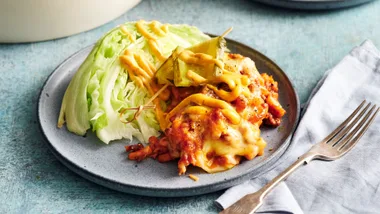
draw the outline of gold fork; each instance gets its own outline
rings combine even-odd
[[[296,169],[302,165],[306,164],[315,159],[332,161],[341,157],[353,148],[361,137],[366,131],[375,118],[380,108],[375,105],[367,112],[371,105],[371,103],[367,104],[363,109],[363,107],[366,102],[365,99],[350,116],[321,142],[312,146],[310,150],[300,157],[290,166],[276,177],[255,193],[249,194],[245,196],[235,203],[220,213],[223,214],[248,213],[252,214],[262,205],[264,197],[276,186],[290,175]]]

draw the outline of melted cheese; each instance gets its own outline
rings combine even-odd
[[[157,58],[159,61],[163,61],[167,58],[161,53],[161,48],[159,43],[155,40],[149,39],[151,40],[148,40],[149,47],[150,47],[153,53]]]
[[[140,87],[146,88],[152,97],[160,88],[159,85],[155,83],[154,79],[154,75],[156,71],[155,67],[147,60],[141,55],[132,52],[127,49],[121,57],[120,55],[120,60],[126,68],[132,80]],[[165,130],[168,125],[165,119],[165,116],[160,104],[160,100],[168,100],[170,92],[166,89],[161,93],[159,93],[159,99],[154,99],[153,102],[156,107],[156,116],[162,130]]]
[[[166,33],[170,32],[169,31],[169,24],[163,24],[161,27],[162,30]]]
[[[192,51],[188,50],[183,50],[179,56],[179,60],[180,59],[186,63],[188,64],[207,65],[214,64],[219,67],[222,68],[224,67],[224,63],[219,60],[215,59],[210,55],[202,53],[193,53]]]
[[[207,79],[206,79],[200,75],[191,70],[188,70],[186,74],[186,76],[194,82],[199,84],[206,83],[207,81]]]
[[[123,33],[128,36],[128,37],[131,41],[132,43],[136,41],[135,36],[132,35],[127,29],[124,25],[121,25],[120,28]]]
[[[152,34],[147,31],[145,27],[146,23],[144,20],[139,20],[141,21],[136,22],[136,27],[139,33],[143,36],[148,40],[156,40],[156,38]]]
[[[231,91],[226,91],[222,89],[218,89],[216,86],[212,85],[208,85],[208,87],[214,91],[220,98],[228,102],[235,100],[242,94],[246,96],[249,96],[250,92],[248,88],[249,83],[250,85],[250,81],[247,76],[234,73],[228,71],[224,71],[223,75],[219,77],[217,77],[214,81],[217,83],[226,83]]]
[[[177,114],[186,107],[193,103],[197,104],[201,106],[206,106],[214,108],[218,108],[222,109],[222,112],[224,116],[230,120],[232,124],[239,124],[240,120],[240,116],[232,106],[226,102],[222,100],[209,97],[209,96],[202,94],[195,94],[191,95],[186,98],[176,106],[173,110],[169,112],[166,118],[169,122],[169,119],[173,116]]]
[[[210,113],[211,110],[212,109],[206,106],[190,106],[186,108],[184,112],[186,114],[203,115]]]
[[[263,155],[266,143],[260,136],[260,127],[262,120],[268,112],[268,108],[261,107],[265,102],[255,88],[252,92],[248,87],[254,79],[250,79],[250,76],[242,75],[239,70],[234,70],[230,69],[230,71],[224,70],[223,75],[207,81],[207,87],[214,91],[219,98],[217,99],[201,94],[193,94],[186,98],[167,114],[167,118],[180,114],[187,114],[191,121],[195,121],[195,124],[199,123],[203,126],[207,126],[207,122],[202,122],[206,119],[197,115],[207,115],[206,117],[212,117],[209,113],[215,108],[220,109],[222,113],[229,121],[223,122],[222,118],[211,119],[217,124],[215,127],[207,127],[201,136],[202,142],[201,151],[195,151],[194,158],[190,158],[190,164],[200,167],[210,173],[222,171],[232,168],[239,163],[242,156],[249,160],[259,155]],[[245,107],[244,111],[237,113],[235,109],[230,103],[238,98],[239,96],[243,96],[251,102],[250,106]],[[179,171],[181,175],[186,171],[186,163],[180,160],[179,165]],[[207,58],[198,57],[190,62],[201,64],[205,62],[198,62],[203,59],[210,60]],[[229,89],[217,87],[219,83],[224,83]],[[249,69],[247,65],[240,65],[235,68]],[[250,60],[241,60],[241,62],[253,65]],[[197,135],[193,133],[189,133],[190,136]],[[197,82],[206,82],[201,79]],[[188,123],[185,119],[183,122]],[[263,86],[256,86],[259,88]],[[187,156],[192,154],[186,154]]]
[[[160,27],[161,24],[157,21],[155,21],[155,20],[151,22],[150,25],[152,32],[153,32],[158,35],[162,37],[166,35],[166,31],[165,31],[162,29]]]
[[[162,37],[166,35],[166,32],[159,27],[160,23],[156,21],[152,21],[149,25],[151,29],[154,34],[151,33],[145,28],[146,22],[142,20],[141,20],[136,23],[136,27],[137,29],[140,33],[143,36],[148,40],[148,44],[151,50],[157,58],[159,61],[163,61],[167,58],[162,54],[161,50],[160,45],[157,40],[155,34]]]
[[[203,146],[202,151],[202,156],[197,159],[197,163],[201,168],[210,173],[220,172],[231,168],[236,165],[240,162],[240,156],[242,156],[249,160],[251,160],[262,152],[265,147],[266,143],[260,136],[260,131],[258,127],[252,124],[247,121],[243,121],[239,126],[229,126],[225,133],[229,138],[226,140],[216,140],[209,137],[204,138]],[[224,158],[226,161],[222,164],[214,163],[217,161],[216,158]],[[246,130],[242,130],[241,131],[242,127],[247,128]],[[210,157],[208,157],[208,154],[214,154]]]
[[[169,99],[170,91],[155,83],[154,76],[157,68],[141,55],[128,50],[120,58],[133,81],[140,87],[146,88],[151,95],[151,99],[156,107],[156,116],[162,131],[176,124],[186,123],[190,120],[203,126],[207,125],[206,121],[210,121],[212,109],[217,109],[226,119],[215,119],[211,124],[215,123],[220,129],[218,133],[210,127],[203,127],[201,142],[197,142],[187,151],[178,151],[172,156],[178,158],[181,153],[192,157],[188,160],[182,161],[182,156],[178,164],[180,175],[186,171],[186,167],[190,164],[200,167],[210,173],[227,170],[238,164],[243,156],[248,160],[263,154],[266,143],[260,136],[260,126],[263,119],[268,112],[268,108],[260,107],[265,103],[261,97],[266,96],[269,92],[263,85],[263,81],[258,73],[252,60],[242,57],[227,59],[224,63],[206,54],[193,52],[186,50],[182,51],[178,57],[186,63],[204,66],[216,65],[223,70],[223,75],[207,79],[193,71],[189,70],[185,75],[197,85],[205,85],[219,97],[217,98],[200,93],[193,94],[180,101],[172,110],[166,113],[162,111],[160,102]],[[169,31],[169,25],[163,25],[156,21],[152,21],[148,24],[144,21],[137,21],[136,26],[137,30],[146,40],[155,57],[160,61],[165,61],[158,38],[166,35]],[[236,100],[242,95],[251,102],[251,106],[239,113],[231,103]],[[183,116],[187,114],[187,120],[180,120],[172,123],[171,119],[175,116]],[[253,80],[260,83],[253,90],[248,87]],[[123,25],[120,30],[129,37],[133,37]],[[227,87],[218,87],[222,82]],[[180,148],[178,144],[171,149]],[[225,63],[228,70],[224,70]],[[192,135],[188,131],[186,134]]]

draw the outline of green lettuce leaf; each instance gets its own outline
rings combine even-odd
[[[124,23],[125,28],[137,39],[133,42],[117,27],[104,35],[95,45],[93,49],[76,73],[72,79],[65,93],[62,103],[58,123],[59,128],[66,122],[69,131],[79,135],[84,135],[90,127],[104,143],[108,143],[113,140],[137,138],[141,142],[147,142],[150,136],[158,136],[160,129],[154,110],[144,110],[137,119],[130,123],[126,124],[120,121],[120,113],[124,108],[137,107],[146,103],[150,96],[145,88],[140,88],[128,77],[128,73],[121,64],[119,58],[127,48],[128,49],[141,54],[154,65],[158,68],[163,63],[156,59],[150,49],[147,41],[137,30],[134,22]],[[168,57],[177,46],[188,47],[210,38],[196,28],[186,25],[171,25],[166,36],[157,39],[161,46],[163,55]],[[123,115],[123,120],[129,120],[133,118],[135,111],[126,111]],[[148,22],[145,26],[146,30],[151,31]]]

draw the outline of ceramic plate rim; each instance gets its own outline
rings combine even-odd
[[[345,1],[339,0],[323,0],[325,1],[317,0],[264,0],[253,0],[264,4],[278,7],[291,9],[306,10],[327,10],[344,8],[358,6],[359,6],[370,2],[374,0],[343,0]]]
[[[74,58],[83,51],[84,51],[94,46],[93,44],[81,49],[70,56],[57,66],[47,78],[47,79],[44,83],[39,95],[38,101],[37,116],[39,123],[39,127],[44,139],[50,150],[56,157],[57,159],[72,171],[91,181],[106,187],[116,190],[133,194],[149,196],[168,197],[176,197],[198,195],[217,191],[237,184],[252,177],[250,174],[251,170],[229,178],[229,179],[209,184],[205,184],[194,187],[175,188],[171,189],[158,187],[148,187],[138,186],[131,184],[121,183],[115,180],[110,179],[94,173],[85,168],[78,165],[58,152],[47,136],[41,122],[42,101],[45,89],[56,72],[68,62]],[[255,177],[259,176],[276,166],[276,164],[281,158],[291,147],[290,141],[299,121],[300,113],[300,107],[299,98],[293,84],[284,71],[275,63],[269,58],[255,49],[240,42],[226,38],[228,42],[231,42],[249,49],[251,51],[259,55],[276,67],[281,73],[285,79],[290,84],[296,103],[296,107],[295,111],[296,115],[295,121],[291,130],[284,141],[274,153],[272,153],[268,160],[259,162],[257,168],[263,168],[267,165],[270,165],[266,169],[255,175]],[[205,190],[212,185],[214,187],[209,191]],[[168,191],[172,194],[168,194],[162,195],[163,193],[167,193]],[[214,35],[210,34],[208,35],[212,36]]]

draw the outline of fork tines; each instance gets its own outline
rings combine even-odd
[[[329,135],[322,141],[334,147],[337,147],[339,151],[345,152],[351,149],[366,131],[371,124],[375,118],[380,108],[375,105],[369,103],[364,107],[366,100],[364,100],[350,116],[338,127]]]

